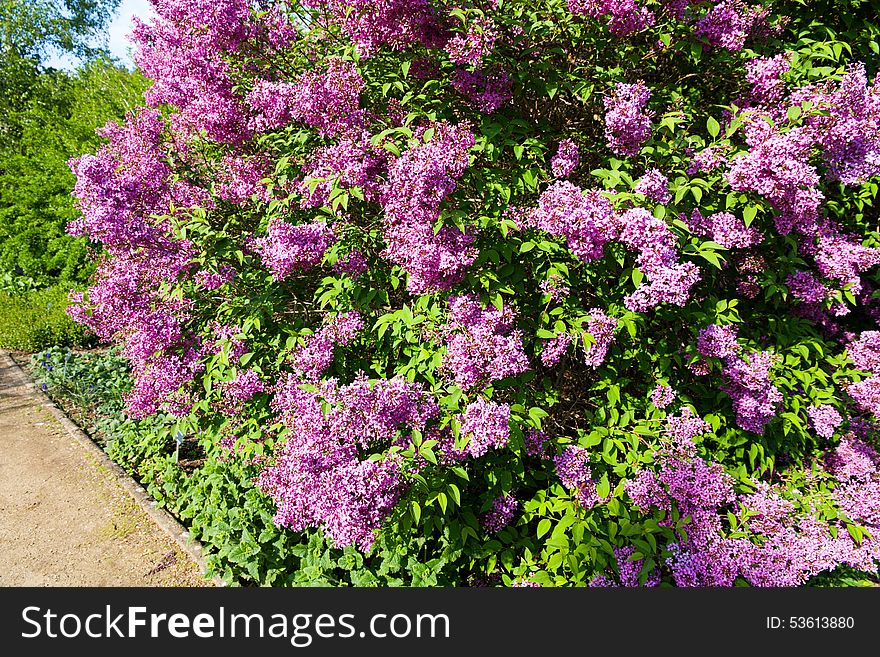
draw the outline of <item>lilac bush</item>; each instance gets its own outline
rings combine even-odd
[[[880,172],[880,90],[875,57],[880,30],[856,1],[828,0],[812,13],[797,2],[752,0],[476,1],[453,6],[427,0],[152,1],[157,17],[134,31],[138,65],[153,81],[141,107],[102,131],[105,146],[72,162],[81,217],[69,229],[94,241],[98,270],[87,293],[73,296],[72,316],[104,340],[120,343],[134,377],[126,408],[133,419],[167,413],[169,429],[198,439],[206,461],[195,471],[155,470],[163,491],[186,485],[195,532],[219,550],[214,565],[223,575],[262,583],[760,586],[800,585],[851,572],[876,573],[880,562],[880,485],[876,423],[880,418],[877,195]],[[195,506],[207,498],[237,521]]]

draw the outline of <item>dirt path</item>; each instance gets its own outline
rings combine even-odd
[[[88,450],[76,440],[50,412],[37,401],[5,354],[0,354],[0,586],[202,586],[208,584],[201,576],[201,571],[153,521]]]

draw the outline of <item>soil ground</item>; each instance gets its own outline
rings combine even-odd
[[[106,469],[36,400],[6,359],[0,359],[0,586],[209,586],[200,570],[142,510]]]

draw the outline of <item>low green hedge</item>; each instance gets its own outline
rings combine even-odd
[[[56,286],[46,289],[16,293],[0,291],[0,348],[29,352],[34,352],[52,345],[67,346],[80,346],[88,344],[91,339],[84,328],[71,320],[66,313],[68,302],[68,287]]]

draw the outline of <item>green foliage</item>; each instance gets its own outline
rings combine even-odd
[[[34,82],[44,70],[42,61],[49,54],[66,54],[88,60],[101,51],[99,47],[106,37],[102,31],[120,0],[0,0],[0,89],[4,90],[0,98],[0,143],[17,140],[21,130],[14,115],[25,107],[32,97]]]
[[[0,271],[33,279],[42,285],[61,281],[77,283],[86,281],[95,267],[88,262],[87,244],[84,238],[75,239],[66,233],[66,224],[77,216],[70,193],[76,180],[67,163],[69,159],[95,148],[100,140],[94,131],[112,120],[118,120],[135,105],[145,87],[144,77],[105,60],[97,60],[84,66],[74,74],[56,71],[43,74],[35,80],[30,100],[22,111],[16,114],[16,120],[21,130],[19,139],[0,150]]]
[[[79,345],[88,342],[87,332],[82,326],[73,322],[66,313],[68,288],[61,286],[40,290],[18,293],[0,292],[0,348],[29,352],[34,352],[52,345]]]

